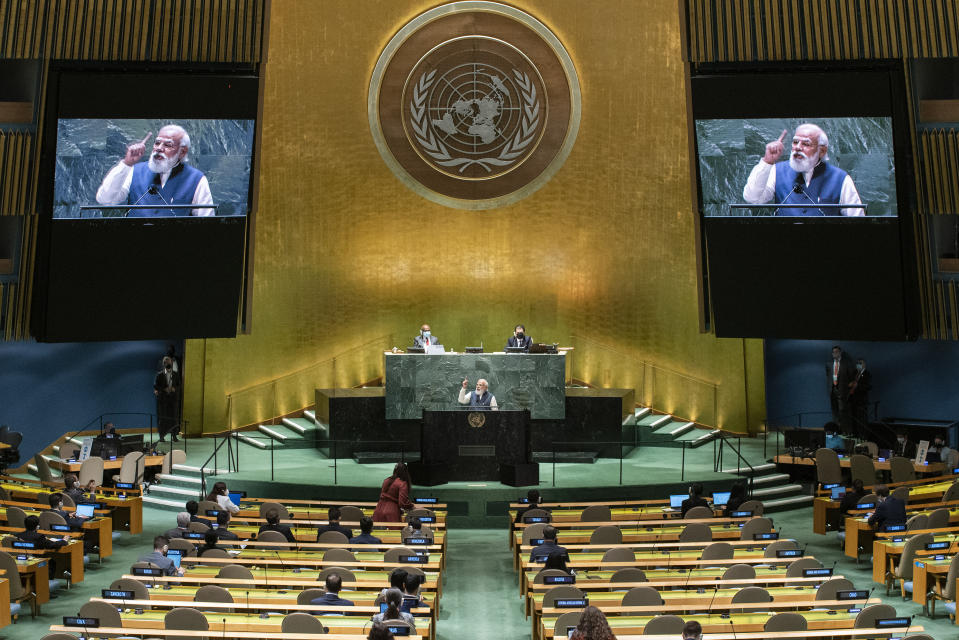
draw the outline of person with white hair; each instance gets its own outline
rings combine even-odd
[[[146,150],[146,144],[152,133],[148,133],[143,139],[127,146],[125,157],[108,172],[96,194],[97,203],[105,205],[158,205],[158,208],[132,209],[127,212],[128,217],[213,216],[216,210],[210,208],[199,208],[191,209],[170,207],[164,205],[212,205],[213,201],[208,181],[203,172],[189,165],[187,157],[191,142],[188,134],[180,125],[168,124],[160,129],[155,139],[147,162],[140,162]]]
[[[484,410],[497,410],[497,405],[496,398],[488,390],[488,384],[487,380],[480,378],[476,383],[475,390],[467,393],[468,379],[464,379],[462,383],[462,387],[459,392],[458,401],[460,405],[469,405],[471,409]]]
[[[781,161],[787,129],[783,131],[779,138],[768,143],[761,159],[751,172],[743,191],[743,199],[749,204],[765,204],[773,202],[788,205],[772,211],[772,215],[787,216],[865,216],[865,210],[859,207],[839,208],[834,207],[822,208],[818,204],[862,205],[860,197],[852,179],[847,172],[827,162],[828,158],[828,138],[825,132],[815,124],[806,123],[797,127],[791,143],[791,151],[788,161]]]

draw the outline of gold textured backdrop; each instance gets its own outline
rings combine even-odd
[[[236,338],[188,342],[185,417],[209,433],[307,405],[312,397],[294,384],[256,385],[281,377],[288,382],[306,372],[321,384],[355,385],[380,374],[383,347],[408,345],[421,322],[428,321],[447,348],[471,345],[502,346],[516,323],[523,322],[535,340],[574,345],[571,376],[598,386],[637,388],[637,397],[682,415],[739,432],[757,426],[764,416],[762,346],[757,341],[723,340],[698,332],[695,215],[691,197],[681,20],[675,0],[583,2],[579,0],[543,0],[514,3],[549,26],[570,52],[580,77],[584,105],[578,139],[565,165],[545,187],[515,205],[481,212],[464,212],[433,204],[406,189],[379,158],[368,127],[366,101],[371,70],[383,46],[404,23],[437,3],[339,0],[316,2],[272,1],[266,58],[250,334]]]

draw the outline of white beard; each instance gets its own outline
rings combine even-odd
[[[148,162],[148,167],[151,172],[162,174],[169,173],[179,162],[179,158],[168,158],[162,155],[162,159],[158,159],[156,155],[151,155],[151,156]]]
[[[798,153],[790,155],[789,162],[789,166],[798,173],[802,173],[804,174],[817,166],[819,162],[818,157],[813,158],[805,155],[801,152],[796,152]],[[802,156],[801,158],[796,158],[797,154]]]

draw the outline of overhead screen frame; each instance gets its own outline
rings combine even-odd
[[[252,242],[255,219],[262,104],[262,78],[259,64],[121,64],[51,61],[47,75],[45,109],[39,167],[37,256],[31,310],[31,333],[37,340],[50,342],[170,338],[232,337],[246,325],[251,275]],[[198,218],[53,219],[58,121],[70,118],[119,119],[123,118],[254,120],[246,216]],[[149,264],[159,264],[161,244],[176,239],[180,245],[171,247],[182,260],[166,279],[153,274]],[[99,289],[91,285],[96,277],[107,278]],[[82,241],[89,241],[87,254],[82,253]]]
[[[698,64],[690,66],[690,165],[697,201],[698,240],[702,264],[703,320],[718,337],[893,340],[916,340],[919,324],[916,253],[913,239],[915,202],[911,130],[903,65],[898,60],[861,63]],[[894,153],[897,216],[873,219],[740,217],[705,217],[695,121],[705,119],[891,117]],[[885,274],[883,282],[867,282],[858,289],[854,263],[875,268]],[[815,254],[823,240],[854,248],[847,257]],[[773,259],[771,271],[742,259],[744,251],[760,248],[758,258]],[[814,252],[804,264],[787,263],[779,280],[774,267],[788,260],[802,260],[804,246]],[[871,249],[894,250],[882,263]],[[868,233],[856,235],[868,226]],[[743,273],[749,276],[735,282]],[[863,245],[864,240],[878,244]]]

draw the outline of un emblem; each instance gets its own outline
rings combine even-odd
[[[479,412],[472,412],[468,414],[467,419],[469,425],[474,428],[480,428],[484,426],[486,421],[484,413]]]
[[[579,81],[569,56],[556,37],[541,22],[512,7],[491,2],[454,2],[426,12],[402,28],[382,52],[373,74],[368,105],[371,129],[381,156],[400,179],[419,194],[444,205],[467,209],[481,209],[510,204],[536,191],[559,169],[575,141],[580,115]]]

